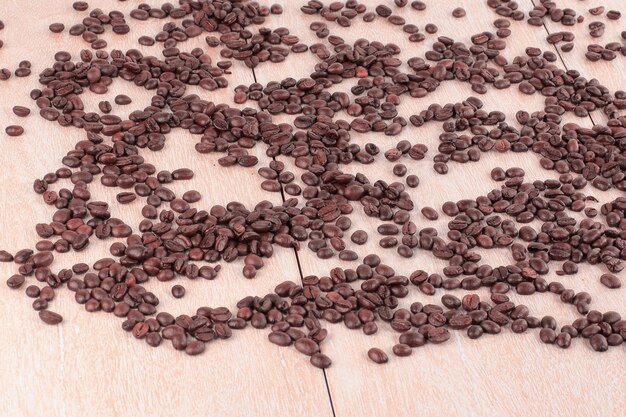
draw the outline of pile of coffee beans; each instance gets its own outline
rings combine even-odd
[[[98,37],[109,25],[118,35],[128,35],[132,25],[121,12],[95,10],[68,31],[90,44],[76,57],[63,50],[54,55],[55,63],[38,75],[41,87],[30,92],[42,118],[85,133],[61,161],[62,166],[34,181],[33,190],[55,210],[50,220],[34,227],[40,239],[34,246],[12,254],[0,250],[0,261],[17,263],[17,272],[6,280],[9,288],[24,289],[44,324],[60,324],[64,318],[48,309],[58,291],[66,286],[87,312],[105,311],[123,319],[122,328],[154,348],[167,339],[178,350],[198,356],[212,340],[226,339],[247,326],[268,330],[269,342],[309,355],[312,366],[325,369],[333,362],[320,349],[329,332],[322,323],[339,323],[370,336],[386,325],[399,334],[391,352],[398,357],[410,356],[414,348],[449,341],[454,330],[465,331],[471,340],[509,327],[515,334],[538,328],[538,340],[567,349],[575,338],[587,339],[592,350],[602,352],[626,339],[626,322],[617,312],[593,310],[591,295],[545,278],[553,266],[558,276],[576,274],[580,263],[603,265],[599,281],[610,290],[620,288],[626,253],[626,200],[620,197],[600,207],[602,222],[593,220],[599,212],[587,203],[599,201],[587,191],[626,190],[626,91],[611,91],[595,79],[588,80],[575,69],[563,70],[555,53],[530,46],[521,56],[505,57],[511,20],[525,20],[515,1],[487,0],[499,18],[493,22],[497,32],[484,31],[472,35],[469,45],[445,35],[437,37],[424,55],[403,60],[398,45],[363,38],[349,44],[322,21],[309,24],[321,42],[306,45],[287,28],[248,28],[268,24],[283,8],[244,0],[181,0],[178,7],[168,2],[157,8],[142,4],[129,13],[134,20],[168,19],[160,33],[138,37],[139,45],[161,44],[162,58],[144,55],[136,49],[106,51],[107,43]],[[371,142],[361,146],[352,136],[381,132],[389,138],[437,121],[442,128],[431,172],[446,175],[450,164],[480,161],[482,153],[535,153],[542,168],[558,172],[559,178],[526,182],[523,168],[495,167],[489,175],[499,186],[483,196],[442,203],[441,208],[419,207],[423,218],[430,221],[449,216],[445,236],[432,226],[419,229],[413,218],[417,205],[407,190],[421,183],[410,167],[427,157],[429,147],[404,139],[385,146]],[[354,268],[335,267],[325,276],[305,276],[280,283],[270,294],[243,297],[235,307],[200,307],[194,314],[174,316],[158,309],[159,298],[145,288],[150,280],[215,279],[223,265],[243,258],[242,276],[254,280],[268,258],[280,250],[311,250],[318,258],[357,262]],[[194,178],[192,169],[159,170],[144,157],[161,149],[179,127],[199,137],[194,150],[201,154],[220,152],[219,169],[246,169],[260,164],[249,150],[260,145],[271,162],[256,169],[260,189],[282,195],[281,205],[262,200],[250,208],[238,202],[207,205],[200,191],[189,189],[178,195],[169,184]],[[255,107],[236,108],[187,92],[189,85],[211,91],[229,86],[233,59],[252,69],[265,62],[280,63],[291,53],[309,53],[318,60],[307,77],[236,86],[234,103],[252,102]],[[500,110],[489,109],[474,95],[458,103],[432,104],[405,119],[399,111],[402,100],[423,99],[447,81],[469,84],[476,95],[513,87],[525,95],[542,94],[543,109],[518,111],[514,126]],[[359,14],[366,23],[381,18],[409,33],[411,41],[424,41],[426,36],[394,11],[409,4],[403,0],[380,4],[371,11],[355,0],[328,3],[311,0],[299,10],[347,28]],[[99,112],[86,112],[82,93],[106,94],[116,78],[153,92],[149,106],[132,110],[126,119],[112,114],[112,104],[104,99],[98,105]],[[513,303],[507,295],[511,290],[522,296],[550,292],[575,309],[580,318],[559,327],[553,316],[534,317],[525,305]],[[424,250],[447,264],[439,273],[416,269],[407,277],[382,261],[387,249],[409,259]],[[109,254],[90,265],[80,263],[64,269],[53,269],[55,253],[87,250],[93,239],[120,239],[109,246]],[[132,225],[113,215],[108,202],[92,199],[90,184],[96,182],[115,190],[118,204],[142,201],[141,222]],[[569,27],[584,20],[570,9],[560,9],[552,1],[542,1],[529,13],[528,24],[542,26],[546,17]],[[376,222],[377,243],[384,250],[361,258],[352,245],[365,245],[371,236],[364,230],[350,230],[355,206]],[[398,181],[386,182],[373,172],[344,173],[349,163],[363,171],[376,160],[390,161]],[[506,265],[486,265],[478,251],[494,248],[510,250],[512,261]],[[185,53],[178,45],[205,34],[207,47],[219,49],[223,61],[216,62],[200,47]],[[441,303],[413,303],[407,308],[398,307],[412,285],[427,296],[440,295]],[[589,128],[563,121],[563,115],[583,118],[600,109],[609,121]],[[548,42],[570,51],[574,35],[566,30],[548,35]],[[619,48],[611,43],[601,50],[591,45],[588,58],[613,60]],[[386,351],[373,347],[366,354],[375,364],[389,361]],[[177,282],[170,291],[173,298],[184,298],[187,289]],[[131,97],[119,94],[113,102],[121,107],[132,104]],[[15,76],[30,75],[30,62],[22,62]],[[22,135],[22,127],[13,124],[5,129],[9,136]],[[30,109],[17,105],[12,111],[19,117],[29,116]],[[599,36],[605,27],[592,21],[590,31]],[[87,2],[74,2],[75,11],[89,11]],[[485,300],[473,292],[486,287],[491,295]],[[425,3],[416,0],[410,4],[415,11],[425,10]],[[440,28],[428,22],[424,32],[434,35]],[[61,34],[65,26],[53,23],[49,30]],[[455,8],[451,15],[464,18],[465,9]]]

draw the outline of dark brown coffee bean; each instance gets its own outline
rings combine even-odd
[[[30,109],[26,107],[20,106],[14,106],[12,110],[13,110],[13,113],[19,117],[27,117],[30,113]]]
[[[185,294],[186,290],[184,289],[186,288],[181,285],[175,285],[171,288],[171,292],[173,297],[178,299],[182,298]]]
[[[53,33],[59,33],[63,32],[65,28],[64,24],[60,23],[53,23],[49,25],[49,30]]]
[[[621,17],[621,12],[616,10],[610,10],[606,13],[606,17],[611,20],[619,20]]]
[[[21,275],[17,274],[16,274],[7,279],[7,286],[12,289],[17,289],[21,287],[25,281],[25,277]]]
[[[378,364],[383,364],[388,362],[388,357],[385,353],[385,352],[378,348],[373,348],[369,349],[367,354],[368,354],[369,359]]]
[[[482,327],[478,325],[473,325],[468,328],[467,333],[468,337],[471,339],[477,339],[482,336],[483,332],[484,332]]]
[[[416,188],[419,184],[420,181],[418,176],[414,175],[410,175],[406,177],[406,182],[408,187],[409,186],[411,188]]]
[[[43,310],[39,311],[39,316],[41,320],[45,323],[49,325],[56,325],[62,322],[63,318],[62,316],[58,314],[48,310]]]
[[[435,24],[429,23],[425,25],[425,31],[430,34],[433,34],[437,32],[438,30],[438,28]]]
[[[119,105],[127,105],[133,102],[132,101],[127,95],[121,94],[119,95],[118,95],[114,98],[114,102]]]
[[[589,342],[593,350],[597,351],[598,352],[604,352],[608,350],[608,345],[609,347],[607,340],[605,336],[599,333],[594,335],[589,338]]]
[[[394,345],[392,349],[393,353],[397,356],[402,357],[410,356],[412,352],[412,348],[408,345],[406,344],[400,343],[395,345]]]
[[[0,262],[12,262],[14,259],[13,255],[4,250],[0,250]]]
[[[72,6],[76,11],[84,11],[88,9],[89,7],[88,3],[84,1],[75,1]]]
[[[619,288],[621,287],[621,283],[620,279],[616,276],[612,274],[608,273],[604,273],[606,274],[601,275],[600,280],[601,283],[608,288],[614,289]]]
[[[186,354],[193,356],[198,355],[204,352],[206,346],[204,342],[198,340],[194,340],[194,341],[189,342],[184,349]]]
[[[24,133],[24,129],[22,126],[16,125],[11,125],[6,127],[5,131],[9,136],[16,137],[21,135]]]
[[[565,332],[560,332],[556,338],[556,344],[561,348],[566,349],[570,347],[571,343],[572,336],[569,333]]]
[[[550,344],[555,342],[557,336],[554,330],[546,327],[547,328],[542,328],[540,332],[540,340],[544,343]]]
[[[324,369],[325,369],[331,366],[332,362],[330,358],[324,354],[320,353],[316,353],[311,356],[310,360],[311,364],[317,368]]]
[[[290,336],[286,333],[279,331],[275,331],[273,332],[272,332],[268,335],[269,341],[279,346],[288,346],[292,344],[292,340]]]
[[[295,348],[300,352],[308,356],[311,356],[319,352],[319,348],[318,344],[314,341],[308,338],[301,338],[295,341]]]
[[[425,207],[421,209],[421,214],[429,220],[433,221],[438,219],[438,214],[436,210],[430,207]]]
[[[465,16],[466,16],[466,10],[461,7],[457,7],[459,8],[455,8],[452,12],[452,16],[456,18],[461,18]]]
[[[368,235],[365,231],[361,230],[356,230],[351,236],[351,241],[354,243],[358,245],[362,245],[366,243],[368,239]]]

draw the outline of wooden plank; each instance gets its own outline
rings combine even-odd
[[[626,406],[623,375],[626,369],[621,347],[602,354],[595,353],[580,339],[567,351],[541,344],[534,330],[518,336],[508,329],[498,337],[473,341],[458,331],[447,344],[417,349],[410,358],[394,358],[390,349],[397,341],[397,334],[386,327],[373,337],[366,337],[358,330],[349,330],[342,325],[327,326],[330,334],[322,348],[333,360],[333,366],[326,371],[336,416],[458,415],[477,416],[557,415],[567,410],[575,415],[619,416]],[[496,166],[525,168],[527,180],[557,178],[556,172],[543,171],[535,154],[483,154],[479,163],[450,164],[450,172],[447,176],[436,175],[431,167],[441,126],[433,124],[416,129],[409,125],[399,136],[391,138],[380,134],[350,134],[353,141],[360,144],[375,142],[384,151],[402,139],[426,144],[430,150],[424,161],[402,160],[410,172],[421,177],[421,186],[409,192],[417,206],[412,215],[419,228],[430,226],[444,234],[449,220],[440,210],[442,202],[483,195],[499,185],[490,179],[489,171]],[[470,35],[486,30],[495,31],[492,23],[498,16],[481,1],[427,1],[427,11],[418,12],[407,7],[401,10],[384,1],[398,14],[419,26],[422,33],[426,23],[436,23],[440,29],[439,34],[469,43]],[[408,260],[378,246],[377,222],[363,215],[356,204],[349,233],[359,228],[368,231],[369,243],[357,250],[360,256],[376,252],[400,274],[409,275],[415,268],[438,273],[446,264],[426,252],[418,250],[413,258]],[[348,44],[359,38],[397,43],[402,49],[401,59],[423,55],[435,39],[431,34],[423,44],[410,44],[401,29],[379,19],[367,25],[357,17],[350,28],[342,28],[334,23],[328,23],[331,34],[341,36]],[[599,275],[607,271],[602,267],[583,264],[576,276],[556,277],[554,264],[546,280],[562,282],[566,287],[592,293],[594,309],[624,311],[623,290],[609,290],[598,282]],[[524,96],[513,87],[504,91],[490,89],[488,94],[480,97],[486,111],[499,110],[505,113],[510,124],[517,125],[514,116],[518,109],[538,110],[543,108],[543,98],[538,95]],[[289,77],[297,78],[309,75],[318,60],[310,54],[290,54],[282,64],[264,63],[255,69],[256,80],[263,84]],[[434,102],[441,104],[458,102],[474,94],[466,84],[444,83],[437,91],[423,99],[402,98],[400,114],[408,118]],[[535,316],[553,315],[561,326],[575,320],[577,313],[549,293],[524,297],[509,292],[513,302],[526,304]],[[307,44],[321,41],[307,28],[312,21],[325,21],[319,16],[304,16],[298,10],[305,1],[294,2],[283,0],[284,14],[275,18],[273,28],[284,26]],[[547,50],[544,27],[534,28],[523,22],[513,22],[504,55],[510,58],[523,53],[527,46],[539,46]],[[301,250],[299,259],[303,274],[327,275],[331,267],[355,268],[359,262],[342,262],[337,259],[321,260],[308,250]],[[364,166],[354,163],[342,168],[351,173],[363,172],[372,180],[398,181],[391,171],[393,165],[379,158],[375,164]],[[504,266],[512,261],[507,250],[479,250],[486,263]],[[390,355],[390,362],[384,366],[375,365],[367,359],[366,352],[372,346],[381,347]],[[438,303],[442,293],[428,297],[412,289],[408,297],[400,302],[407,307],[411,302]],[[426,220],[418,211],[425,206],[435,207],[440,211],[440,220],[433,222]],[[587,187],[586,192],[599,198],[603,204],[621,194],[614,191],[603,193]],[[451,10],[459,6],[466,8],[467,17],[458,20],[451,18]],[[566,120],[590,127],[591,120],[568,116]],[[529,0],[517,1],[526,13],[534,7]],[[353,82],[345,82],[332,91],[348,91]],[[369,11],[382,2],[363,0]],[[286,164],[299,176],[302,172],[285,158]],[[614,79],[623,85],[624,77]],[[285,121],[290,119],[282,116],[275,119]],[[458,297],[466,292],[456,291]]]
[[[57,327],[47,326],[40,321],[22,290],[13,293],[4,283],[0,287],[1,346],[0,365],[0,391],[7,393],[0,402],[0,416],[135,416],[144,414],[157,416],[292,415],[330,416],[331,409],[323,374],[309,365],[308,359],[292,349],[280,348],[267,342],[267,332],[250,329],[236,333],[231,341],[211,344],[204,355],[189,357],[167,346],[154,349],[121,330],[121,320],[106,313],[87,314],[74,300],[71,292],[62,290],[49,308],[64,315],[64,323]],[[0,2],[0,17],[7,26],[0,34],[5,44],[0,51],[0,67],[16,68],[19,61],[29,59],[33,65],[33,76],[0,82],[0,118],[2,127],[0,161],[4,186],[0,188],[0,248],[13,252],[33,245],[38,239],[34,231],[35,222],[48,222],[54,210],[44,204],[32,190],[32,181],[59,167],[61,158],[85,135],[79,130],[62,128],[39,117],[35,106],[28,96],[30,89],[40,87],[36,75],[53,62],[53,54],[61,48],[76,54],[87,45],[79,38],[68,36],[67,29],[88,14],[72,11],[72,1],[35,1]],[[256,169],[224,169],[217,165],[218,154],[199,155],[193,147],[199,138],[178,129],[169,135],[165,150],[155,153],[144,151],[145,158],[160,169],[192,168],[197,175],[192,180],[171,184],[177,193],[190,189],[200,190],[204,198],[194,206],[205,208],[237,199],[250,207],[264,199],[280,205],[281,195],[262,192]],[[160,297],[160,309],[176,314],[193,314],[199,306],[234,306],[236,301],[248,294],[267,294],[279,282],[299,274],[293,251],[278,248],[254,281],[241,277],[242,261],[225,265],[215,281],[180,279],[188,291],[184,299],[176,300],[170,294],[171,283],[150,282],[146,287]],[[107,33],[103,36],[109,43],[109,50],[136,48],[151,54],[160,54],[160,45],[148,48],[137,45],[139,35],[157,33],[166,21],[141,22],[128,18],[128,12],[139,3],[90,0],[90,6],[124,11],[133,29],[127,37]],[[113,114],[127,116],[130,111],[149,105],[152,93],[116,79],[106,97],[88,93],[83,95],[87,108],[96,110],[98,101],[123,93],[132,97],[133,103],[127,107],[114,106]],[[141,201],[120,207],[115,201],[116,190],[105,189],[98,182],[90,187],[94,198],[110,202],[113,214],[135,225],[140,219]],[[216,102],[232,103],[233,88],[239,83],[253,83],[252,72],[239,62],[235,62],[229,88],[211,93],[195,88],[187,89]],[[69,267],[79,261],[92,262],[108,254],[108,247],[114,240],[103,242],[94,241],[86,252],[58,255],[53,268]],[[20,138],[9,138],[3,131],[8,124],[22,124],[27,132]],[[10,109],[16,104],[27,106],[35,113],[26,119],[18,119]],[[48,24],[59,21],[66,25],[66,33],[55,35],[48,32]],[[206,46],[203,36],[180,45],[183,50]],[[0,275],[6,279],[15,272],[15,265],[0,264]],[[260,146],[252,151],[267,165],[267,160]],[[60,182],[52,188],[70,187],[70,182]],[[215,62],[220,60],[216,50],[210,50]]]

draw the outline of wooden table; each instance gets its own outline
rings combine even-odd
[[[372,338],[335,324],[323,348],[334,363],[325,373],[309,365],[308,358],[291,349],[280,348],[267,341],[267,331],[246,329],[229,341],[210,344],[203,355],[191,358],[168,347],[153,349],[120,329],[121,320],[106,313],[87,314],[68,291],[61,291],[50,307],[65,317],[61,326],[45,326],[31,308],[28,297],[0,285],[0,348],[0,415],[5,416],[322,416],[558,416],[623,416],[626,412],[626,363],[623,346],[602,354],[593,352],[586,342],[576,339],[568,351],[540,343],[537,330],[518,335],[507,329],[498,337],[486,336],[475,342],[459,331],[446,344],[417,349],[410,358],[396,358],[389,352],[398,337],[387,327]],[[87,45],[66,30],[87,14],[73,11],[70,0],[7,0],[0,2],[0,17],[7,25],[0,35],[5,44],[0,51],[0,66],[14,69],[23,58],[33,62],[33,76],[0,82],[1,160],[3,185],[0,189],[0,248],[14,252],[37,242],[33,224],[48,221],[53,211],[32,190],[32,181],[59,167],[61,158],[85,134],[77,129],[64,129],[35,115],[19,120],[10,109],[18,103],[38,112],[28,93],[38,86],[37,74],[52,63],[54,51],[67,50],[75,55]],[[409,191],[417,205],[414,216],[419,227],[433,226],[445,234],[446,215],[431,223],[418,212],[422,206],[440,207],[445,200],[478,197],[499,186],[488,176],[494,166],[525,168],[528,180],[554,178],[556,173],[541,169],[536,154],[483,154],[479,163],[451,164],[448,176],[436,175],[431,167],[440,127],[434,124],[417,129],[409,125],[400,137],[426,144],[431,150],[425,160],[404,162],[422,179],[419,187]],[[159,296],[162,309],[176,314],[191,313],[202,305],[232,307],[241,296],[266,293],[284,279],[299,280],[302,275],[327,274],[332,266],[357,266],[336,259],[321,261],[305,248],[298,253],[279,248],[253,281],[241,277],[242,261],[224,265],[216,281],[183,281],[188,294],[180,301],[170,295],[171,283],[150,282],[147,286]],[[169,138],[164,151],[143,153],[159,169],[193,168],[195,179],[173,185],[176,192],[194,188],[204,193],[197,206],[204,208],[236,199],[250,206],[264,199],[280,204],[280,194],[262,192],[256,169],[225,169],[217,167],[218,154],[200,155],[193,150],[198,138],[178,129]],[[562,7],[572,7],[585,16],[585,23],[570,29],[550,22],[538,28],[513,21],[505,55],[511,59],[530,45],[554,51],[544,40],[549,31],[575,30],[577,41],[574,51],[560,56],[557,64],[598,79],[612,90],[626,88],[624,56],[611,63],[590,63],[583,57],[587,43],[593,43],[585,27],[593,19],[585,10],[602,2],[609,11],[625,4],[621,0],[586,2],[561,0]],[[396,11],[422,30],[429,21],[439,26],[439,33],[467,43],[473,33],[494,29],[492,23],[498,16],[481,0],[428,0],[428,9],[420,13],[408,7]],[[235,61],[228,89],[214,93],[188,88],[214,101],[231,103],[235,85],[308,76],[317,59],[311,54],[291,54],[283,64],[262,64],[254,72]],[[547,279],[560,281],[570,288],[588,291],[594,297],[592,308],[626,314],[624,289],[610,290],[598,283],[605,267],[582,264],[577,275],[556,277],[556,264]],[[330,23],[331,32],[351,42],[361,37],[400,44],[403,58],[422,55],[436,38],[430,34],[422,44],[410,44],[401,29],[379,19],[369,25],[356,18],[349,30]],[[445,264],[422,250],[409,260],[377,247],[376,223],[355,209],[352,231],[362,227],[370,233],[370,243],[357,249],[361,256],[375,251],[398,272],[407,274],[416,269],[438,272]],[[105,33],[110,48],[135,49],[160,55],[159,46],[139,47],[138,36],[158,33],[164,21],[134,21],[127,14],[140,1],[89,0],[90,6],[124,11],[132,31],[127,37]],[[543,108],[540,95],[524,96],[512,88],[481,96],[487,110],[502,110],[513,125],[516,110]],[[267,21],[268,28],[286,27],[308,44],[319,41],[307,26],[317,18],[300,14],[302,1],[278,0],[286,12]],[[406,118],[433,103],[453,103],[474,95],[467,84],[447,83],[426,99],[402,98],[401,111]],[[574,320],[578,313],[548,293],[527,297],[511,294],[513,301],[527,304],[535,316],[554,315],[561,326]],[[134,98],[131,106],[114,106],[113,113],[123,117],[148,104],[152,93],[116,79],[105,99],[124,93]],[[115,203],[115,191],[96,183],[91,188],[94,197],[112,203],[113,214],[136,225],[142,201],[121,207]],[[58,255],[53,266],[59,269],[79,261],[92,262],[107,254],[111,241],[93,241],[88,251]],[[380,159],[373,166],[348,165],[349,172],[365,171],[370,178],[394,179],[389,162]],[[368,349],[377,345],[391,354],[389,364],[377,366],[365,357]],[[385,150],[401,138],[353,134],[356,143],[378,142]],[[486,261],[496,265],[511,262],[508,250],[480,251]],[[618,41],[624,18],[607,22],[607,32],[598,42]],[[418,301],[438,303],[442,292],[428,298],[413,288],[403,303]],[[22,124],[27,132],[20,138],[9,138],[3,131],[8,124]],[[586,189],[605,203],[621,193]],[[88,92],[82,98],[93,111],[102,97]],[[571,119],[584,126],[607,121],[594,113],[593,118]],[[47,26],[56,21],[67,25],[64,34],[51,34]],[[468,11],[464,19],[453,19],[450,11],[461,5]],[[1,264],[0,273],[6,278],[16,272],[14,264]],[[181,45],[186,51],[204,44],[202,36]],[[392,6],[392,1],[362,0],[371,11],[379,2]],[[268,160],[261,145],[254,149],[263,166]],[[526,13],[533,7],[531,0],[517,0]]]

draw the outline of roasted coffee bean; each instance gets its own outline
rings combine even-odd
[[[172,296],[175,298],[182,298],[185,294],[185,287],[184,287],[181,285],[174,285],[171,289]]]
[[[11,125],[6,127],[5,131],[9,136],[16,137],[21,135],[24,133],[24,129],[22,126],[16,125]]]
[[[555,342],[557,336],[554,330],[550,328],[542,328],[540,332],[540,338],[543,343],[545,343],[550,344]]]
[[[366,232],[362,230],[356,230],[351,236],[351,241],[356,244],[358,245],[362,245],[366,243],[368,239],[368,236]]]
[[[30,109],[26,107],[22,106],[14,106],[12,110],[13,110],[13,113],[19,117],[27,117],[30,113]]]
[[[206,347],[205,343],[201,341],[197,340],[196,340],[189,342],[184,349],[187,354],[191,356],[199,355],[199,354],[203,353]]]
[[[62,322],[64,318],[60,315],[51,311],[47,310],[42,310],[40,311],[39,312],[39,316],[41,320],[45,323],[49,325],[56,325]]]
[[[12,276],[7,280],[7,286],[12,289],[17,289],[21,287],[24,283],[25,281],[25,277],[21,275],[17,274]]]
[[[388,357],[385,353],[385,352],[378,348],[370,348],[367,354],[368,354],[369,359],[378,364],[383,364],[388,362]]]
[[[457,8],[455,8],[452,12],[452,16],[456,18],[461,18],[465,16],[466,15],[466,11],[463,8],[459,7]]]
[[[419,178],[415,175],[408,175],[406,178],[407,187],[408,186],[411,188],[416,188],[419,184]]]
[[[421,214],[429,220],[434,221],[432,220],[437,220],[439,216],[436,210],[430,207],[425,207],[421,209]]]
[[[53,33],[59,33],[63,32],[65,28],[64,24],[60,23],[53,23],[49,25],[49,30]]]
[[[311,356],[310,361],[312,365],[316,367],[321,369],[325,369],[331,366],[332,362],[330,358],[326,355],[321,353],[316,353]]]
[[[604,273],[606,274],[601,275],[600,280],[601,283],[608,288],[614,289],[619,288],[621,287],[621,283],[620,279],[616,276],[612,274],[608,273]]]
[[[605,336],[599,333],[594,335],[589,338],[589,342],[593,350],[594,350],[598,352],[603,352],[607,351],[609,346],[607,340]]]
[[[308,356],[311,356],[319,352],[319,348],[318,344],[314,341],[308,338],[301,338],[295,341],[295,348],[300,352]]]
[[[74,9],[75,10],[80,11],[84,11],[88,9],[89,7],[88,3],[84,1],[75,1],[72,6]]]

